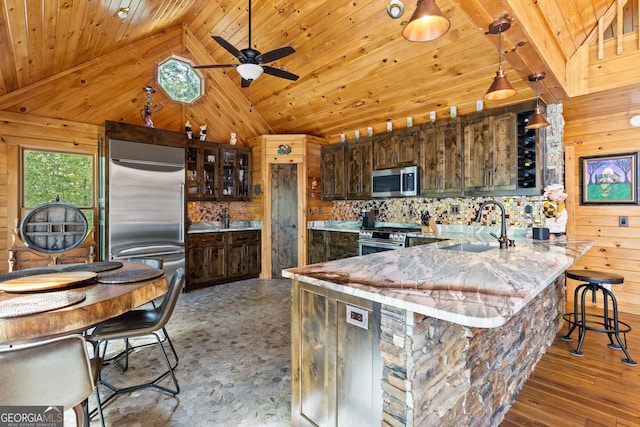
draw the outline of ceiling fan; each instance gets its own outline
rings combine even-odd
[[[240,64],[216,64],[196,66],[193,68],[216,68],[235,67],[242,78],[241,83],[241,87],[245,88],[250,86],[251,82],[257,79],[263,72],[278,77],[295,81],[299,76],[284,70],[266,65],[262,65],[285,57],[295,52],[294,48],[290,46],[286,46],[264,53],[251,48],[251,0],[249,0],[248,15],[248,48],[239,50],[223,38],[219,36],[212,36],[213,39],[240,61]]]

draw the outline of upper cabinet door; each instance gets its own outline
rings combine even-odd
[[[425,196],[446,194],[457,195],[462,195],[462,165],[461,161],[462,151],[462,141],[460,123],[449,121],[443,124],[424,126],[417,134],[419,144],[421,175],[421,194]]]
[[[250,149],[246,147],[225,146],[220,148],[220,179],[222,188],[220,196],[221,200],[250,200],[250,176],[251,166]]]
[[[345,144],[335,144],[321,147],[321,167],[322,179],[321,179],[322,200],[336,200],[345,198]]]
[[[418,160],[417,157],[417,150],[416,131],[412,128],[373,136],[373,144],[374,170],[417,165]]]
[[[515,190],[517,185],[517,154],[515,133],[516,129],[515,113],[507,113],[502,115],[486,117],[481,119],[467,121],[464,126],[465,168],[465,192],[491,192],[509,190]]]
[[[346,184],[347,188],[346,195],[347,199],[367,199],[371,197],[371,183],[372,161],[372,141],[370,137],[362,141],[354,141],[347,143],[346,150],[346,169],[347,177]]]

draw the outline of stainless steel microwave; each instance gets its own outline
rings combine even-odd
[[[405,197],[418,196],[419,192],[419,168],[416,166],[378,170],[372,171],[372,197]]]

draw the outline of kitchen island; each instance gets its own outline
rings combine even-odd
[[[520,237],[512,249],[498,249],[494,238],[487,235],[444,234],[441,242],[285,270],[284,275],[293,279],[292,342],[292,420],[294,425],[331,426],[335,425],[486,426],[499,424],[536,364],[561,327],[564,308],[564,271],[592,246],[593,242],[572,240],[542,242]],[[471,252],[445,249],[463,243]]]

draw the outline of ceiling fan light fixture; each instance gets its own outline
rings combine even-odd
[[[402,33],[404,38],[410,41],[429,41],[437,39],[446,33],[450,27],[450,21],[441,11],[436,4],[434,0],[419,0],[416,9],[408,23],[404,27]]]
[[[257,64],[245,63],[237,66],[236,68],[238,72],[244,80],[251,81],[255,80],[260,77],[263,72],[263,68]]]
[[[498,34],[498,40],[499,66],[494,79],[486,94],[484,95],[484,99],[489,101],[505,99],[516,95],[517,91],[513,87],[508,80],[501,65],[501,33],[509,29],[511,25],[511,20],[507,15],[503,15],[492,23],[489,27],[489,31],[485,34]]]
[[[551,125],[543,114],[542,114],[539,102],[539,81],[545,79],[545,73],[540,72],[529,76],[528,80],[536,83],[536,107],[533,114],[528,123],[525,127],[527,129],[536,129],[544,127]]]

